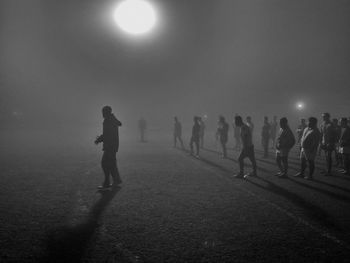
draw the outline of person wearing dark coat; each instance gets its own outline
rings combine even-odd
[[[194,124],[192,130],[192,134],[190,142],[190,150],[191,150],[190,154],[193,155],[194,153],[193,148],[193,144],[195,144],[196,148],[196,153],[195,157],[199,158],[199,152],[200,134],[200,128],[199,117],[195,116],[194,119]]]
[[[98,188],[105,189],[111,187],[110,180],[111,176],[113,180],[113,185],[117,185],[122,182],[120,176],[117,165],[116,160],[116,154],[119,149],[119,127],[123,124],[113,115],[111,106],[105,106],[102,110],[102,114],[104,119],[103,124],[103,131],[102,135],[98,136],[95,141],[96,145],[102,142],[103,144],[103,154],[101,164],[104,174],[105,178],[103,184]]]
[[[291,149],[294,145],[295,143],[295,139],[294,135],[289,126],[287,118],[281,118],[280,121],[280,129],[277,136],[276,143],[276,161],[280,171],[277,175],[278,176],[282,178],[288,177],[287,176],[288,168],[288,156]]]
[[[337,135],[336,130],[333,124],[330,119],[330,114],[328,113],[324,113],[323,115],[322,113],[323,122],[321,126],[320,133],[321,131],[320,147],[325,153],[326,157],[327,169],[325,173],[325,175],[329,176],[333,174],[331,174],[332,162],[332,152],[336,150]]]
[[[254,145],[252,141],[252,137],[251,130],[243,121],[241,116],[236,115],[235,118],[235,126],[240,128],[240,132],[242,143],[242,148],[239,156],[238,159],[240,171],[236,174],[233,176],[236,178],[241,178],[256,177],[257,175],[257,168],[254,150]],[[245,158],[249,158],[252,164],[253,171],[252,172],[245,175],[244,174],[244,160]]]

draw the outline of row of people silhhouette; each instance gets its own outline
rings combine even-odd
[[[332,156],[334,151],[337,163],[342,164],[343,169],[339,171],[345,174],[349,174],[350,154],[350,135],[349,120],[342,118],[340,124],[334,119],[331,122],[329,112],[322,115],[323,121],[319,130],[317,127],[317,119],[311,116],[308,120],[302,119],[296,131],[297,139],[289,126],[287,118],[283,117],[278,121],[275,115],[271,124],[265,116],[264,123],[261,134],[264,157],[268,158],[269,141],[272,140],[276,156],[276,163],[279,171],[276,175],[282,178],[288,177],[288,161],[289,153],[297,142],[300,156],[301,166],[300,172],[294,176],[307,178],[312,180],[315,167],[315,160],[318,148],[325,152],[327,168],[324,175],[331,175],[332,163]],[[239,135],[239,146],[240,154],[238,159],[240,166],[240,171],[235,177],[244,177],[244,165],[243,161],[246,157],[251,160],[253,167],[253,171],[245,176],[257,176],[254,148],[252,137],[254,129],[254,125],[249,115],[245,124],[242,118],[236,114],[234,126],[234,136],[236,140]],[[227,146],[229,125],[223,116],[219,116],[216,138],[220,143],[223,158],[227,158]],[[194,123],[190,142],[191,154],[194,154],[194,145],[196,148],[195,156],[199,158],[199,148],[201,132],[201,121],[200,117],[194,117]],[[309,173],[305,176],[305,170],[309,165]],[[278,130],[278,123],[280,128]]]
[[[302,119],[297,131],[300,152],[301,170],[294,176],[312,179],[315,168],[315,160],[318,149],[325,152],[327,167],[324,175],[331,175],[332,169],[332,155],[334,151],[336,159],[343,168],[341,172],[350,176],[350,119],[345,118],[341,118],[339,126],[337,119],[331,120],[329,112],[321,115],[323,120],[319,130],[317,126],[317,119],[314,117],[310,117],[307,124],[305,119]],[[103,189],[108,189],[112,186],[110,180],[112,177],[113,185],[118,185],[122,182],[119,173],[116,160],[116,154],[119,149],[119,127],[123,124],[113,115],[111,106],[106,106],[102,108],[103,124],[103,133],[95,139],[95,144],[103,143],[103,154],[101,164],[104,174],[104,183],[98,188]],[[254,127],[250,117],[247,118],[247,123],[244,123],[241,116],[236,115],[234,126],[238,128],[241,144],[240,154],[238,158],[239,164],[239,173],[235,175],[238,179],[245,176],[257,176],[257,167],[255,158],[254,145],[252,139],[252,135]],[[290,151],[296,142],[294,135],[288,124],[287,118],[281,118],[279,122],[280,128],[276,136],[275,148],[276,150],[276,162],[279,169],[278,176],[283,178],[288,176],[288,156]],[[195,116],[190,143],[191,154],[199,158],[199,154],[200,142],[203,130],[201,127],[201,118]],[[224,117],[220,115],[218,124],[217,133],[222,149],[222,157],[227,158],[227,150],[226,146],[228,139],[228,134],[229,126]],[[184,147],[181,136],[182,132],[181,124],[175,116],[174,133],[174,145],[175,147],[178,139],[182,147]],[[244,158],[249,158],[252,164],[253,170],[250,174],[244,175]],[[265,118],[263,132],[268,129],[269,124],[267,118]],[[305,175],[306,167],[309,166],[309,174]],[[196,151],[194,154],[194,145]]]

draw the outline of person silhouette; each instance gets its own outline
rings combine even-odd
[[[330,114],[328,113],[324,113],[322,114],[323,122],[321,126],[321,133],[320,148],[325,151],[327,167],[325,173],[326,176],[331,176],[332,162],[332,152],[335,151],[335,147],[337,140],[337,133],[335,128],[333,124],[330,119]]]
[[[193,144],[195,144],[196,148],[196,153],[195,157],[199,158],[199,150],[200,132],[200,128],[199,117],[195,116],[193,120],[194,120],[194,124],[192,130],[192,134],[190,142],[190,151],[191,149],[190,155],[193,155],[194,153],[193,148]]]
[[[200,147],[203,148],[204,148],[204,138],[206,126],[203,119],[200,117],[199,116],[200,130]]]
[[[218,124],[217,135],[220,141],[220,143],[222,147],[222,158],[227,158],[227,151],[226,144],[228,140],[228,134],[229,126],[224,117],[223,116],[219,116],[219,120]]]
[[[294,145],[295,143],[295,139],[294,135],[289,126],[287,118],[286,119],[285,117],[280,119],[280,129],[277,136],[276,145],[276,162],[280,171],[276,174],[277,176],[281,178],[285,178],[287,177],[288,169],[288,156],[291,149]]]
[[[104,119],[103,124],[103,131],[102,135],[96,137],[95,143],[96,145],[103,142],[103,154],[101,164],[104,174],[104,181],[102,185],[97,188],[101,189],[107,189],[111,187],[110,180],[111,176],[113,180],[113,186],[122,183],[118,169],[116,161],[116,154],[119,149],[119,128],[123,124],[113,115],[111,106],[104,106],[102,109],[102,114]]]
[[[141,118],[138,122],[138,126],[140,134],[140,141],[142,142],[146,142],[145,137],[146,130],[147,128],[147,124],[146,120],[142,117]]]
[[[277,116],[275,116],[274,115],[273,120],[270,125],[270,136],[272,143],[271,147],[273,148],[271,149],[274,149],[276,144],[276,138],[278,127]]]
[[[241,150],[241,140],[240,131],[240,127],[236,126],[234,122],[233,125],[232,123],[233,128],[235,143],[234,149],[237,150]],[[237,114],[235,114],[235,117],[239,115]]]
[[[304,130],[303,134],[301,138],[301,151],[300,155],[301,165],[301,171],[294,175],[296,177],[300,177],[304,178],[308,180],[313,180],[313,175],[315,168],[315,160],[321,136],[320,132],[317,127],[317,119],[314,117],[310,117],[308,120],[308,126]],[[309,166],[309,175],[304,175],[305,171],[307,167],[307,162]]]
[[[239,163],[240,170],[238,174],[234,175],[234,177],[239,178],[246,178],[250,176],[254,177],[257,176],[257,168],[254,150],[254,146],[252,142],[252,136],[250,128],[243,122],[242,117],[237,115],[236,117],[235,115],[235,126],[240,128],[240,132],[242,143],[242,148],[238,159]],[[253,168],[253,172],[248,174],[244,175],[244,160],[247,156],[250,160]]]
[[[268,117],[266,115],[264,118],[264,123],[263,125],[261,134],[262,138],[262,144],[264,152],[263,157],[263,158],[267,158],[268,157],[268,153],[269,141],[271,137],[271,127],[268,121]]]
[[[182,126],[180,122],[179,122],[177,117],[174,117],[174,128],[173,132],[174,140],[174,147],[176,147],[177,141],[178,140],[179,140],[181,144],[181,148],[183,149],[184,147],[183,142],[181,137],[182,135]]]

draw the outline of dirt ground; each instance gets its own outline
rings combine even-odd
[[[118,160],[119,169],[123,180],[122,186],[104,194],[97,192],[96,187],[102,183],[102,172],[100,166],[101,148],[90,144],[73,145],[57,142],[38,146],[34,143],[8,140],[4,137],[0,154],[0,248],[0,262],[349,262],[350,250],[350,177],[335,172],[333,177],[326,177],[320,173],[324,161],[319,158],[314,182],[289,176],[288,180],[275,177],[276,167],[273,154],[267,159],[262,159],[260,149],[256,151],[259,169],[258,178],[236,179],[232,176],[238,170],[237,158],[238,152],[230,148],[229,159],[221,159],[214,141],[208,141],[205,149],[201,150],[200,159],[189,156],[187,152],[172,147],[171,140],[152,141],[141,143],[134,141],[122,142]],[[297,155],[294,151],[290,158],[290,174],[296,173],[299,166]]]

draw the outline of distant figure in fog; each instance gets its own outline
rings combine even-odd
[[[244,124],[241,116],[235,116],[235,126],[240,128],[240,133],[242,141],[242,149],[238,159],[239,163],[240,170],[238,174],[234,175],[234,177],[239,178],[245,178],[251,176],[257,176],[257,167],[256,163],[254,150],[254,146],[252,142],[252,135],[249,127],[245,124]],[[253,172],[248,174],[244,175],[244,160],[247,156],[250,160],[252,164],[253,168]]]
[[[271,148],[272,147],[274,150],[276,143],[276,139],[277,131],[278,127],[277,116],[274,116],[273,119],[272,123],[271,121],[270,131],[270,135],[272,142]]]
[[[334,125],[336,137],[335,150],[335,159],[336,163],[335,166],[340,166],[342,158],[341,154],[339,152],[339,141],[341,133],[341,125],[340,127],[338,119],[334,118],[332,121],[333,125]]]
[[[103,142],[103,154],[101,163],[105,178],[103,184],[97,188],[102,189],[106,189],[111,187],[110,180],[111,176],[113,180],[113,186],[122,183],[119,173],[116,161],[116,154],[119,148],[119,127],[123,124],[113,115],[111,106],[105,106],[102,110],[102,114],[104,119],[103,124],[103,131],[102,135],[98,136],[95,141],[96,145]]]
[[[173,133],[174,139],[174,147],[176,147],[177,141],[178,139],[180,143],[181,145],[182,150],[184,147],[182,139],[182,126],[180,122],[179,122],[177,117],[174,117],[174,129]]]
[[[293,176],[297,177],[301,177],[312,181],[315,167],[315,160],[321,135],[317,127],[317,119],[311,116],[308,120],[308,127],[304,131],[301,140],[301,152],[300,156],[301,162],[301,171]],[[307,166],[307,162],[309,166],[309,175],[305,175],[305,171]]]
[[[249,115],[246,119],[246,123],[247,125],[250,129],[252,136],[253,138],[254,125],[250,116]]]
[[[199,158],[199,150],[200,132],[200,128],[199,117],[195,116],[194,119],[194,124],[192,130],[192,134],[190,142],[190,150],[191,150],[190,154],[193,155],[194,155],[193,146],[194,143],[196,147],[196,153],[195,157]]]
[[[287,118],[281,118],[280,121],[280,129],[277,136],[276,145],[276,161],[280,172],[276,174],[281,178],[285,178],[287,177],[288,167],[288,156],[290,151],[294,145],[295,143],[295,138],[293,133],[288,124],[288,122]]]
[[[342,118],[340,123],[341,127],[341,132],[339,142],[339,151],[342,156],[344,169],[342,172],[343,173],[347,175],[350,175],[350,127],[346,118]]]
[[[219,138],[222,149],[222,158],[227,158],[227,150],[226,146],[228,139],[228,134],[229,126],[224,117],[223,116],[219,116],[218,128],[217,133],[218,138]]]
[[[264,123],[262,129],[261,135],[262,139],[262,143],[263,151],[264,151],[263,158],[267,158],[268,156],[268,152],[269,142],[271,134],[271,127],[268,120],[268,117],[265,116],[264,119]]]
[[[138,122],[138,127],[140,134],[140,141],[142,142],[146,142],[145,138],[145,134],[147,129],[147,123],[145,119],[143,118],[141,118]]]
[[[331,174],[332,162],[332,152],[335,151],[336,141],[337,143],[337,137],[336,130],[333,124],[330,120],[330,114],[328,113],[324,113],[323,115],[322,113],[323,122],[321,126],[321,135],[320,148],[325,152],[327,165],[327,169],[325,173],[326,177],[327,176],[333,175]]]
[[[206,126],[205,123],[201,117],[199,117],[200,129],[200,147],[203,148],[204,148],[204,138]]]
[[[235,143],[234,149],[236,150],[240,150],[241,148],[241,142],[240,127],[236,126],[234,122],[233,124],[234,135]],[[239,115],[237,114],[235,114],[235,117]]]

